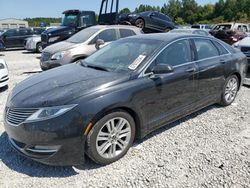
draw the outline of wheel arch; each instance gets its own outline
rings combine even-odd
[[[237,77],[239,81],[239,86],[238,90],[239,90],[241,85],[242,85],[242,78],[240,73],[238,72],[233,72],[233,73],[228,76],[230,76],[234,75],[237,76]]]
[[[136,131],[135,137],[137,138],[141,138],[143,137],[142,128],[141,130],[142,126],[141,128],[142,121],[139,116],[137,112],[136,114],[136,111],[129,107],[123,106],[115,107],[107,109],[104,110],[95,115],[91,122],[93,125],[94,126],[96,122],[97,122],[103,117],[108,114],[113,113],[111,112],[123,111],[128,113],[134,119],[135,123],[135,133]]]

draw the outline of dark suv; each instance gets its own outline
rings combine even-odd
[[[24,43],[25,39],[30,37],[32,36],[41,35],[41,33],[46,29],[42,28],[20,28],[18,29],[10,29],[0,35],[0,41],[1,39],[4,43],[6,48],[19,48],[24,47]]]
[[[149,29],[151,30],[158,31],[162,32],[171,30],[175,28],[174,23],[173,23],[171,18],[159,12],[153,11],[145,11],[147,12],[135,13],[127,14],[123,14],[119,16],[119,23],[123,24],[126,23],[131,24],[143,29],[144,31]]]

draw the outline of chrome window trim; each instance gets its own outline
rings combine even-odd
[[[217,42],[223,46],[226,50],[228,53],[229,54],[225,54],[217,56],[206,58],[189,62],[179,65],[173,66],[173,68],[180,67],[188,64],[197,63],[201,61],[212,59],[227,55],[231,55],[232,54],[229,50],[225,48],[223,44],[216,39],[214,38],[204,37],[200,36],[202,37],[196,36],[198,37],[191,37],[187,38],[187,37],[179,39],[177,39],[168,44],[155,55],[151,59],[148,63],[147,63],[141,68],[142,70],[138,78],[147,76],[152,75],[152,72],[148,73],[145,73],[145,72],[147,69],[156,59],[164,50],[172,44],[181,40],[187,40],[196,39],[213,40]]]

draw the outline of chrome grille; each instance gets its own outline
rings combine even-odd
[[[48,41],[48,35],[46,34],[41,34],[41,39],[42,43],[47,43]]]
[[[51,57],[51,54],[47,52],[42,52],[41,59],[42,62],[47,61],[49,61]]]
[[[241,47],[241,51],[244,52],[250,52],[250,47]]]
[[[14,108],[7,108],[6,111],[6,121],[11,124],[16,126],[22,123],[30,116],[38,110],[39,109],[30,109],[26,108],[28,109]]]

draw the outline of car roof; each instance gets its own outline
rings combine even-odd
[[[88,28],[101,29],[111,28],[120,29],[130,29],[137,30],[141,30],[141,29],[135,26],[123,25],[94,25],[96,26],[92,26]]]
[[[136,35],[128,38],[138,39],[142,39],[155,40],[161,41],[165,43],[168,43],[173,41],[176,40],[184,38],[191,38],[196,37],[200,38],[215,39],[213,38],[208,36],[204,36],[196,34],[177,33],[158,33],[154,34],[148,34]]]

